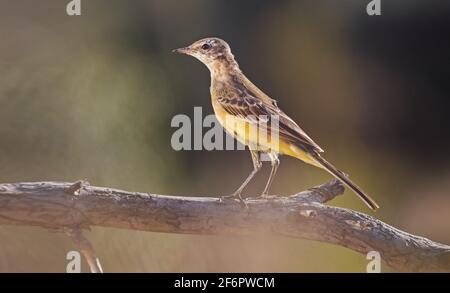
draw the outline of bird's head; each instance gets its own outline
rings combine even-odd
[[[232,55],[230,47],[224,40],[217,38],[206,38],[195,42],[189,46],[173,50],[173,52],[183,54],[189,55],[195,57],[211,69],[214,66],[218,64],[236,64],[233,54]]]

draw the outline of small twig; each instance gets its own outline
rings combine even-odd
[[[81,228],[71,228],[66,230],[66,234],[74,241],[78,248],[84,256],[90,268],[91,273],[103,273],[102,267],[100,261],[96,255],[93,247],[87,238],[83,234]]]

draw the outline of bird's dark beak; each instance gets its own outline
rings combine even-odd
[[[172,50],[172,52],[180,54],[189,54],[190,50],[190,48],[188,47],[182,47],[184,48],[180,48]]]

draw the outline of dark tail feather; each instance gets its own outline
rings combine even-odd
[[[312,156],[316,159],[318,163],[324,167],[327,171],[338,179],[348,187],[355,193],[365,202],[367,206],[373,210],[375,210],[379,208],[378,204],[368,195],[359,187],[353,182],[343,173],[336,168],[330,163],[323,158],[317,153],[313,153]]]

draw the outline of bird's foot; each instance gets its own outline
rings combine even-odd
[[[232,194],[230,195],[220,196],[219,199],[221,202],[230,200],[234,200],[237,199],[237,195],[236,194]]]
[[[240,193],[234,193],[234,194],[223,196],[222,195],[219,199],[220,202],[223,202],[231,200],[238,200],[241,204],[243,207],[247,209],[248,207],[247,203],[246,203],[245,199],[243,199]]]
[[[253,198],[254,199],[264,199],[266,200],[275,199],[278,197],[275,195],[270,195],[266,193],[262,193],[261,195]]]

